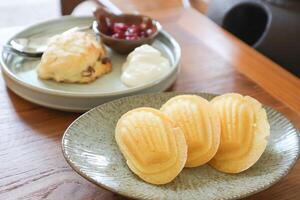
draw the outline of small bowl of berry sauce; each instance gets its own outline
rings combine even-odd
[[[161,26],[159,22],[149,17],[142,15],[128,14],[124,14],[116,15],[111,13],[104,8],[100,7],[93,13],[96,19],[93,23],[93,30],[98,34],[99,34],[103,43],[110,47],[117,52],[123,54],[127,54],[133,50],[137,47],[146,44],[151,44],[161,28]]]

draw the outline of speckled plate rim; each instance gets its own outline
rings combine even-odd
[[[165,76],[160,79],[146,84],[141,86],[133,87],[124,90],[113,92],[103,92],[99,93],[95,92],[84,93],[80,92],[71,92],[60,90],[55,90],[47,88],[45,89],[40,88],[25,82],[20,79],[13,73],[5,63],[3,56],[4,51],[1,51],[0,59],[0,63],[3,74],[4,73],[10,78],[14,81],[32,90],[46,94],[57,95],[61,96],[82,97],[98,97],[115,96],[124,94],[128,94],[139,91],[147,89],[159,84],[165,80],[170,78],[176,71],[178,72],[180,67],[181,53],[181,49],[178,43],[170,34],[161,29],[157,37],[160,35],[162,35],[169,40],[174,47],[174,59],[175,57],[174,63],[171,67],[172,69]],[[32,29],[38,28],[39,26],[43,26],[47,24],[54,23],[58,21],[68,20],[73,19],[84,19],[89,20],[87,19],[93,20],[93,17],[87,16],[78,17],[70,16],[64,16],[62,17],[38,23],[23,30],[17,33],[10,38],[6,43],[7,45],[13,39],[26,32]]]
[[[112,187],[110,187],[106,185],[96,181],[80,170],[80,168],[76,167],[69,156],[65,151],[64,142],[66,135],[70,128],[74,124],[88,113],[92,112],[102,106],[112,103],[121,99],[132,98],[143,96],[150,96],[154,94],[162,94],[160,93],[151,93],[149,94],[144,94],[136,95],[125,97],[108,102],[98,106],[88,111],[81,115],[71,123],[65,131],[61,141],[61,146],[63,155],[65,159],[72,169],[87,180],[92,183],[100,187],[120,195],[133,199],[138,199],[128,193],[116,190]],[[298,152],[286,170],[279,176],[274,179],[268,184],[264,186],[248,192],[238,196],[235,196],[231,198],[223,198],[219,200],[234,200],[243,198],[248,197],[255,194],[265,190],[269,188],[277,183],[291,171],[297,162],[300,156],[300,132],[294,125],[284,114],[277,110],[269,106],[262,105],[266,108],[274,110],[277,114],[286,119],[289,124],[291,124],[292,128],[294,129],[298,139],[298,147],[297,145]],[[217,96],[221,94],[216,94],[204,92],[164,92],[162,93],[178,95],[187,94],[200,95],[198,96],[207,95]]]

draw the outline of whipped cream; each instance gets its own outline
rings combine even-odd
[[[161,52],[149,45],[143,45],[138,47],[132,52],[128,56],[126,62],[123,64],[122,69],[121,81],[126,85],[130,87],[143,85],[160,79],[168,74],[171,69],[171,67],[168,59],[162,56]]]

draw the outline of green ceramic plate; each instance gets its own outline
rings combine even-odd
[[[134,87],[128,87],[121,82],[120,78],[122,65],[125,61],[127,56],[118,54],[108,48],[109,55],[112,61],[113,69],[111,73],[107,74],[93,82],[89,84],[81,84],[59,83],[52,81],[48,81],[39,79],[36,72],[36,67],[41,59],[29,59],[21,56],[10,54],[6,52],[2,52],[1,57],[1,64],[4,78],[7,85],[10,89],[20,96],[28,100],[41,105],[62,110],[79,111],[85,111],[90,109],[105,102],[122,97],[137,94],[153,92],[160,92],[166,90],[175,81],[179,68],[179,63],[181,55],[180,47],[173,37],[164,31],[161,31],[153,42],[152,46],[160,50],[165,57],[168,58],[171,64],[171,69],[169,73],[161,79],[142,86]],[[37,46],[44,45],[49,37],[74,27],[84,27],[92,24],[94,18],[90,17],[74,17],[68,16],[35,25],[26,29],[12,37],[7,43],[14,38],[26,38],[30,39],[29,46]]]
[[[114,131],[116,123],[122,114],[136,107],[147,106],[158,108],[170,98],[181,93],[161,93],[159,94],[151,94],[128,97],[110,102],[97,107],[84,114],[74,121],[66,131],[62,140],[62,147],[65,158],[74,170],[87,179],[100,186],[112,191],[131,198],[144,199],[185,199],[189,200],[193,199],[197,200],[236,199],[248,196],[263,190],[271,186],[285,176],[296,162],[299,155],[299,133],[287,118],[272,108],[266,107],[271,129],[271,133],[268,145],[262,156],[256,164],[249,169],[239,174],[232,175],[219,172],[207,165],[195,168],[188,169],[184,169],[174,181],[168,184],[161,186],[152,185],[145,182],[133,174],[126,165],[125,161],[118,148],[114,138]],[[207,99],[212,99],[215,95],[203,93],[199,93],[199,95]]]

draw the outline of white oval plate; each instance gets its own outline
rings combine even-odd
[[[219,172],[208,165],[192,168],[186,168],[169,184],[158,186],[146,183],[130,171],[115,141],[114,132],[116,123],[121,116],[128,111],[134,108],[146,106],[158,108],[169,99],[174,96],[182,93],[159,93],[157,94],[148,94],[122,98],[99,106],[84,114],[72,123],[66,131],[62,140],[62,147],[65,158],[74,170],[87,179],[100,186],[112,191],[131,198],[144,199],[156,199],[209,200],[222,200],[242,198],[266,189],[284,177],[295,164],[299,156],[299,131],[297,131],[291,122],[280,113],[270,107],[266,107],[268,118],[270,125],[271,131],[267,148],[257,163],[247,170],[238,174],[228,174]],[[216,95],[204,93],[197,93],[201,96],[209,100]]]
[[[112,61],[113,67],[112,72],[104,76],[89,84],[81,84],[59,83],[52,81],[48,81],[39,79],[36,72],[36,67],[41,59],[30,59],[4,52],[2,52],[1,58],[1,62],[4,78],[8,87],[18,95],[32,102],[48,107],[62,110],[77,111],[85,111],[105,102],[122,97],[141,93],[160,92],[166,90],[175,81],[179,68],[179,63],[181,55],[180,47],[173,37],[164,31],[161,31],[153,43],[152,46],[161,51],[163,55],[169,59],[172,68],[168,74],[160,80],[138,87],[128,87],[120,81],[121,67],[127,56],[118,54],[108,49],[109,55]],[[80,27],[89,25],[93,22],[93,17],[73,17],[69,16],[46,22],[28,28],[12,37],[7,43],[16,38],[31,38],[30,46],[35,46],[46,43],[47,38],[76,26]]]

